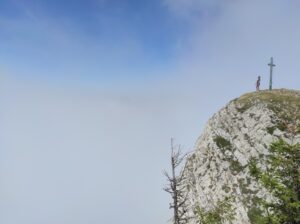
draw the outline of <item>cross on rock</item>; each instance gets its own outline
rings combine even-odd
[[[271,92],[272,88],[272,84],[273,72],[273,67],[277,66],[273,63],[273,57],[271,57],[271,60],[269,64],[267,65],[270,66],[270,76],[269,89]]]

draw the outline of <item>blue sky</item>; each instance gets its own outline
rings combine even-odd
[[[268,88],[269,69],[267,65],[273,55],[276,66],[274,72],[274,88],[300,89],[300,69],[298,62],[300,55],[300,4],[298,0],[253,0],[249,1],[221,0],[152,0],[146,1],[110,0],[65,1],[0,0],[0,121],[0,224],[84,224],[88,223],[165,224],[172,214],[168,209],[170,198],[162,189],[166,181],[161,171],[169,166],[170,138],[174,137],[177,144],[182,144],[184,151],[191,151],[196,140],[200,135],[208,119],[229,101],[245,93],[255,91],[255,82],[258,75],[262,77],[262,89]]]
[[[166,6],[160,1],[108,1],[91,0],[87,1],[0,1],[1,25],[1,61],[5,62],[4,66],[10,71],[20,75],[26,75],[47,76],[53,79],[58,78],[77,76],[81,79],[93,80],[98,79],[100,82],[114,80],[119,78],[130,81],[147,78],[175,63],[177,57],[176,53],[178,44],[185,36],[189,29],[186,23],[182,22],[172,15]]]

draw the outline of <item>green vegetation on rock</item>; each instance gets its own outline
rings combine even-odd
[[[227,222],[232,223],[230,222],[234,220],[234,209],[232,205],[233,201],[231,197],[226,197],[222,200],[218,201],[217,205],[212,208],[213,209],[207,210],[203,209],[199,206],[197,206],[194,212],[197,217],[197,224],[219,224]]]
[[[244,168],[241,163],[238,163],[240,162],[236,160],[232,160],[231,159],[229,168],[232,170],[234,174],[236,174],[242,171]]]
[[[271,126],[273,127],[268,127],[266,128],[268,133],[272,135],[273,135],[274,131],[276,130],[276,126]]]
[[[222,149],[227,150],[231,148],[231,144],[230,141],[229,141],[221,136],[216,136],[214,139],[215,142],[218,147]]]
[[[264,224],[268,223],[268,218],[264,216],[262,210],[260,208],[256,207],[253,207],[249,209],[247,214],[249,218],[251,223],[256,224]]]
[[[251,219],[256,220],[254,223],[269,224],[300,224],[300,144],[291,145],[282,140],[280,140],[271,145],[270,150],[271,154],[267,158],[266,164],[267,170],[262,170],[257,167],[255,160],[250,161],[250,165],[249,167],[251,175],[257,178],[264,187],[276,198],[271,202],[263,200],[260,204],[264,209],[262,214],[256,214],[254,209],[251,214]],[[260,222],[256,221],[260,219]]]

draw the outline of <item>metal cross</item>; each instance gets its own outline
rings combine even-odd
[[[272,84],[273,72],[273,67],[277,66],[273,63],[273,57],[271,57],[271,60],[269,64],[267,65],[270,66],[270,76],[269,89],[271,92],[272,88]]]

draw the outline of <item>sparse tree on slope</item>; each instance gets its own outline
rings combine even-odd
[[[180,166],[185,159],[186,155],[182,155],[179,145],[176,150],[173,141],[173,139],[171,139],[171,174],[165,171],[164,173],[167,178],[168,182],[168,183],[167,187],[163,189],[170,194],[172,198],[172,203],[170,203],[170,209],[173,209],[174,213],[173,218],[173,223],[176,224],[183,224],[187,223],[187,218],[186,214],[187,212],[185,206],[186,199],[186,195],[184,191],[184,176],[182,172],[177,170],[181,168]]]

